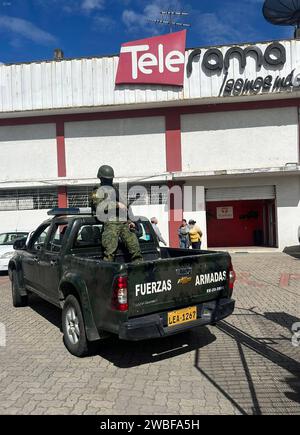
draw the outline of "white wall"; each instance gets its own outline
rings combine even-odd
[[[0,211],[0,233],[4,232],[15,231],[33,231],[38,226],[45,220],[49,218],[47,214],[47,210],[23,210],[21,211]]]
[[[168,210],[166,206],[162,205],[143,205],[139,206],[135,205],[136,206],[132,206],[132,210],[135,215],[140,216],[146,217],[150,220],[153,217],[157,217],[158,221],[158,226],[160,230],[165,241],[169,244],[169,229]]]
[[[291,177],[287,178],[282,178],[276,187],[277,193],[277,206],[279,243],[279,247],[283,249],[288,246],[298,245],[299,243],[297,235],[300,224],[300,177]]]
[[[57,162],[56,139],[56,129],[54,124],[40,124],[42,125],[12,126],[0,127],[0,148],[1,162],[0,181],[9,181],[42,180],[46,178],[57,178]]]
[[[231,187],[246,186],[252,186],[275,185],[276,189],[277,220],[278,240],[279,247],[282,251],[285,247],[298,245],[298,228],[300,224],[300,176],[284,176],[271,177],[247,177],[231,179],[213,179],[204,181],[202,180],[193,183],[194,186],[201,186],[204,184],[205,188]],[[185,216],[193,215],[192,218],[199,212],[201,213],[201,203],[196,204],[196,213],[185,213]],[[206,226],[204,227],[206,231]]]
[[[95,178],[99,167],[103,164],[107,164],[113,166],[117,177],[123,177],[144,176],[164,173],[166,169],[165,128],[165,122],[164,117],[148,117],[150,118],[128,119],[67,123],[65,128],[66,142],[66,153],[67,171],[68,177],[83,178]]]
[[[298,116],[296,108],[274,109],[187,115],[182,116],[182,143],[183,171],[205,171],[216,170],[273,167],[283,166],[287,163],[298,161]]]

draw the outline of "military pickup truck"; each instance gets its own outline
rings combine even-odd
[[[9,263],[9,275],[12,282],[12,300],[15,307],[25,306],[28,301],[28,294],[32,292],[62,309],[62,327],[65,346],[74,355],[81,357],[87,355],[95,343],[111,334],[115,334],[122,340],[140,340],[171,335],[202,325],[214,324],[232,313],[234,309],[234,301],[232,295],[235,277],[230,256],[227,252],[198,251],[160,247],[151,224],[148,219],[141,217],[135,225],[144,261],[137,264],[131,264],[128,260],[128,254],[121,244],[113,263],[102,261],[101,237],[103,225],[93,215],[70,214],[70,210],[64,211],[56,210],[52,218],[42,223],[32,234],[29,239],[21,239],[15,242],[16,253]]]

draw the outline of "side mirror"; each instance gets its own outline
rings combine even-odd
[[[15,241],[13,245],[13,249],[16,250],[24,250],[26,249],[26,245],[27,237],[23,238],[22,238],[15,240]]]

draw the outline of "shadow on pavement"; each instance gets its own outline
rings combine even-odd
[[[287,313],[283,312],[265,312],[264,315],[265,318],[281,326],[282,327],[286,328],[290,331],[291,331],[293,324],[300,322],[300,319]]]
[[[210,373],[201,366],[200,351],[199,349],[196,349],[194,366],[198,370],[200,374],[208,380],[242,415],[247,415],[250,413],[238,403],[238,399],[234,398],[236,392],[230,391],[230,387],[222,387],[223,380],[218,381],[218,378],[220,370],[218,364],[215,365],[215,368],[211,368]],[[242,347],[240,343],[238,343],[238,348],[240,356],[241,361],[243,365],[248,383],[248,388],[251,394],[252,401],[253,405],[252,410],[252,414],[257,415],[261,415],[261,412],[255,390],[247,364],[245,358]],[[228,378],[232,377],[232,373],[230,368],[230,373],[228,373]]]
[[[300,259],[300,245],[296,245],[296,246],[287,247],[282,251],[286,254],[290,256],[295,258]]]
[[[61,311],[60,309],[37,296],[33,294],[29,294],[29,301],[28,303],[30,308],[38,314],[43,317],[51,323],[56,327],[62,332],[61,321]]]
[[[290,389],[295,390],[291,392],[286,392],[285,394],[288,399],[295,402],[300,403],[300,378],[299,376],[297,377],[289,377],[285,379],[286,384],[289,385]]]
[[[129,368],[163,360],[187,353],[206,346],[216,340],[216,338],[207,327],[200,327],[191,331],[172,336],[139,342],[133,342],[120,340],[114,335],[98,343],[93,353],[93,356],[99,356],[109,361],[119,368]],[[62,332],[61,325],[61,313],[60,309],[32,294],[30,294],[29,303],[30,308],[50,322]]]
[[[254,414],[258,415],[262,413],[255,387],[244,351],[245,348],[249,349],[290,373],[291,377],[284,379],[285,384],[293,391],[284,393],[289,400],[300,403],[300,364],[295,360],[271,347],[262,339],[253,337],[242,330],[222,320],[216,327],[236,342],[238,352],[245,379],[244,383],[247,387],[249,396],[248,405],[240,403],[235,391],[231,389],[230,384],[223,384],[224,375],[216,359],[208,371],[201,361],[201,350],[214,342],[216,338],[207,327],[200,327],[184,333],[164,338],[139,342],[120,341],[117,337],[112,336],[99,343],[93,355],[103,358],[120,368],[129,368],[164,360],[195,351],[194,366],[202,376],[206,378],[241,414]],[[29,304],[31,308],[61,330],[61,311],[57,308],[36,296],[31,295]],[[263,317],[280,325],[288,328],[299,319],[282,312],[276,313],[266,313]],[[229,367],[226,378],[230,379],[233,375],[233,368]],[[254,315],[251,309],[249,315]]]
[[[285,394],[289,399],[299,403],[300,399],[300,364],[295,360],[272,348],[258,339],[254,338],[238,328],[229,324],[225,321],[218,323],[218,329],[236,341],[247,381],[252,401],[252,413],[257,415],[261,414],[261,410],[259,404],[256,393],[255,388],[247,362],[244,354],[243,347],[245,347],[249,349],[287,371],[293,376],[285,381],[287,382],[295,392]],[[202,371],[200,364],[200,355],[196,353],[195,367],[215,385],[225,397],[227,397],[242,414],[246,414],[247,413],[239,404],[235,402],[233,398],[216,383],[213,378]]]
[[[111,362],[116,366],[120,368],[129,368],[164,360],[188,353],[206,347],[217,339],[207,327],[200,327],[190,331],[172,336],[138,342],[130,342],[119,340],[115,337],[112,337],[99,344],[97,354],[101,357],[106,359]]]

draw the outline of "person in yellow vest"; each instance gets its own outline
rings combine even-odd
[[[189,236],[192,247],[192,249],[199,250],[201,249],[202,236],[203,234],[200,228],[196,223],[196,221],[192,220],[190,220],[189,223]]]

